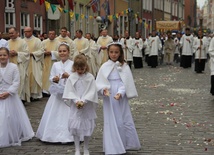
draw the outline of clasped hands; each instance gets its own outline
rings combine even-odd
[[[84,102],[82,101],[78,101],[77,103],[76,101],[76,106],[78,109],[82,109],[84,106]]]
[[[0,99],[6,99],[10,94],[7,92],[0,94]]]
[[[69,74],[66,72],[64,72],[61,77],[61,79],[65,79],[69,77]],[[53,79],[53,82],[58,83],[60,79],[60,74],[59,76],[55,76]]]

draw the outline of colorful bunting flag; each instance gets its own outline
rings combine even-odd
[[[55,7],[57,6],[52,4],[50,5],[53,13],[55,13],[57,7]]]
[[[45,0],[45,5],[46,11],[48,11],[50,7],[50,3],[46,1]]]
[[[61,12],[64,10],[60,7],[58,7],[58,10]]]
[[[65,13],[68,13],[70,11],[63,9],[64,14]]]
[[[84,19],[85,17],[85,15],[83,14],[81,14],[81,18]]]
[[[79,16],[80,15],[76,13],[75,16],[76,21],[78,21]]]
[[[74,16],[74,12],[69,12],[70,16],[70,18],[73,18]]]

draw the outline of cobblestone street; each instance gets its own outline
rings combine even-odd
[[[133,69],[133,74],[138,91],[139,97],[130,101],[131,109],[139,137],[142,147],[140,151],[128,151],[126,155],[214,155],[214,97],[209,93],[210,87],[210,75],[208,66],[207,66],[204,74],[196,74],[193,70],[194,66],[190,69],[184,69],[177,66],[165,66],[163,65],[153,69],[146,66],[142,69]],[[44,143],[35,138],[27,142],[23,142],[21,147],[12,147],[0,149],[0,155],[35,155],[48,154],[55,155],[74,154],[74,144],[58,144]],[[96,121],[96,128],[89,144],[91,155],[103,155],[102,150],[102,130],[103,124],[102,105],[100,101],[97,111],[98,117]],[[34,130],[36,131],[44,109],[47,99],[46,97],[40,101],[26,104],[26,108]]]

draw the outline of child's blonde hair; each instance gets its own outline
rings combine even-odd
[[[75,55],[74,62],[72,69],[73,72],[77,72],[75,71],[79,68],[86,68],[85,72],[89,72],[89,67],[87,63],[87,59],[85,55],[84,54],[80,54],[76,56]]]

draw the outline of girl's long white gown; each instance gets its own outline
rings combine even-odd
[[[16,146],[16,145],[20,146],[22,141],[26,141],[30,139],[34,136],[34,133],[31,125],[26,111],[24,106],[19,97],[18,92],[11,95],[5,99],[0,99],[0,148],[5,147],[12,146]],[[8,91],[9,87],[13,89],[17,89],[18,90],[19,89],[14,87],[17,87],[7,83],[4,79],[1,78],[0,83],[0,94],[1,94]],[[19,83],[19,76],[18,67],[13,74],[14,75],[13,79],[13,83]],[[6,68],[0,68],[0,71],[2,75],[6,76],[4,73]],[[14,65],[12,64],[7,64],[10,65]],[[10,69],[12,68],[8,68],[6,69]]]
[[[137,133],[135,127],[129,105],[128,100],[125,94],[125,88],[123,83],[119,75],[118,70],[114,68],[112,72],[109,74],[108,79],[110,83],[111,87],[110,90],[110,96],[108,97],[104,97],[103,99],[103,103],[104,119],[103,146],[105,147],[103,147],[105,154],[121,154],[126,153],[126,150],[133,149],[139,150],[141,147]],[[122,94],[124,96],[119,100],[114,99],[114,97],[118,92]]]
[[[69,132],[68,128],[68,124],[70,112],[70,107],[65,104],[63,98],[62,100],[62,96],[64,89],[64,88],[66,81],[65,79],[60,79],[59,83],[57,84],[52,82],[51,86],[50,87],[50,91],[51,95],[47,103],[40,123],[37,131],[36,136],[38,138],[42,141],[49,142],[60,142],[62,143],[73,142],[73,138]],[[59,62],[55,62],[52,67],[50,77],[50,81],[52,81],[53,77],[57,75],[61,75],[65,72],[66,72],[71,75],[72,66],[74,61],[68,60],[63,64],[60,60]]]

